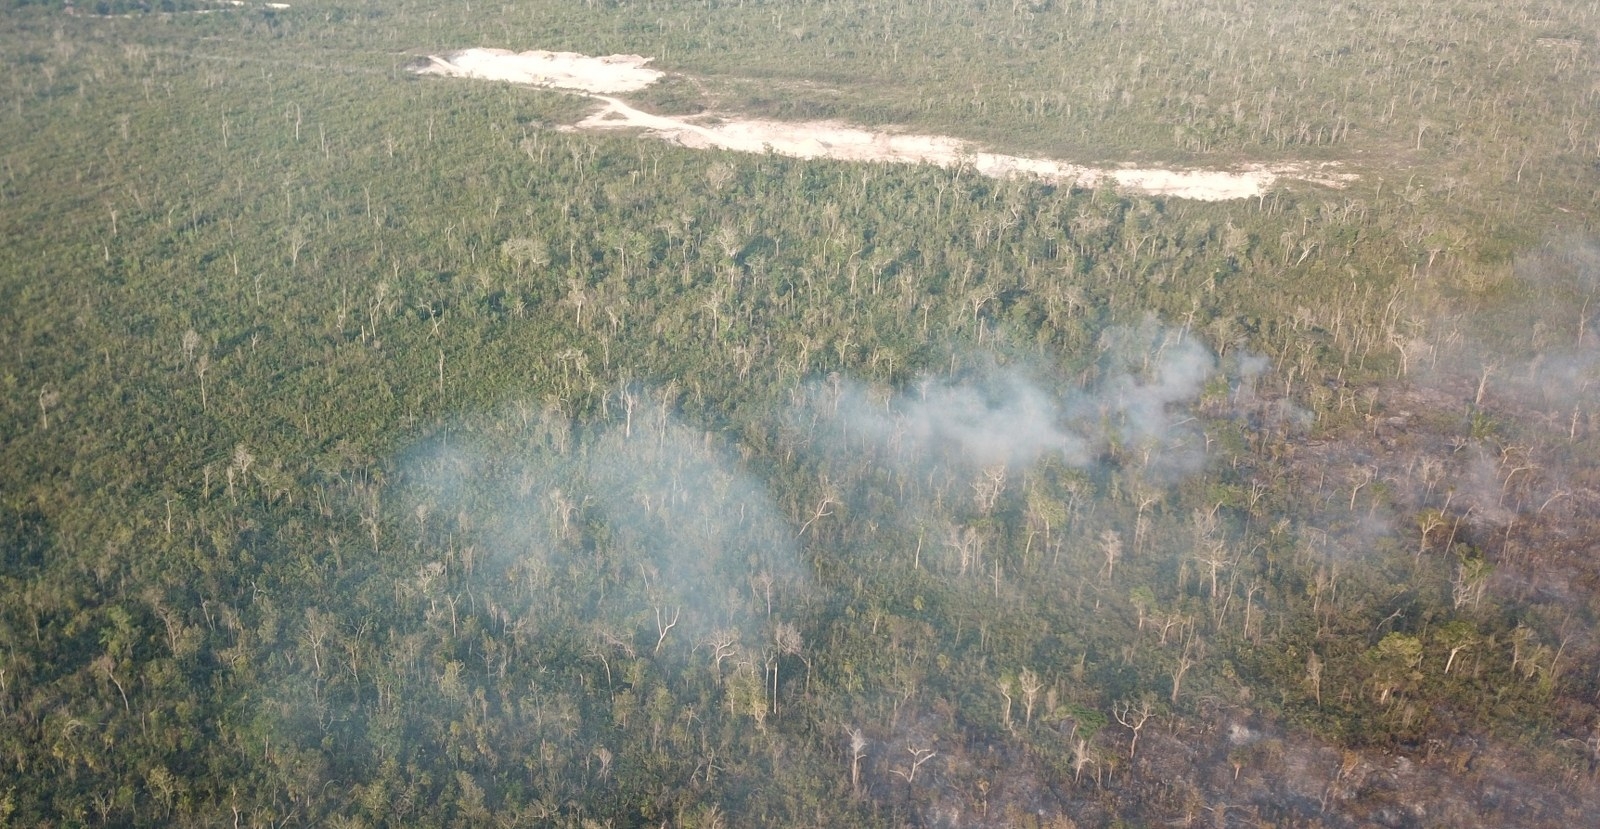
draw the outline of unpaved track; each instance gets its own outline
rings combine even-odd
[[[601,109],[564,130],[635,130],[687,147],[715,148],[754,153],[771,152],[796,158],[825,158],[848,161],[929,164],[945,167],[965,167],[992,177],[1030,176],[1053,182],[1093,187],[1112,184],[1128,192],[1210,201],[1259,197],[1281,178],[1292,178],[1338,188],[1353,177],[1333,171],[1333,165],[1244,165],[1231,170],[1139,168],[1123,167],[1093,168],[1061,161],[991,153],[956,138],[867,129],[833,122],[784,122],[746,118],[724,113],[682,117],[653,115],[636,108],[610,94],[642,90],[665,74],[646,67],[650,59],[631,54],[597,58],[577,54],[536,51],[519,53],[493,49],[471,49],[430,58],[418,72],[529,84],[583,95],[603,103]]]

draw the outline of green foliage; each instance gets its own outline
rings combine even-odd
[[[1592,682],[1569,669],[1592,657],[1590,590],[1524,589],[1547,550],[1577,549],[1593,431],[1576,400],[1501,392],[1513,369],[1459,376],[1428,318],[1486,331],[1505,358],[1554,352],[1580,388],[1592,272],[1582,251],[1525,253],[1548,229],[1593,230],[1591,67],[1527,39],[1593,22],[1583,8],[1547,8],[1534,28],[1512,4],[1313,10],[1279,2],[1244,18],[1229,4],[1048,4],[540,4],[503,10],[333,2],[301,10],[190,8],[12,6],[0,39],[0,213],[0,441],[0,822],[177,826],[210,822],[403,825],[913,825],[953,802],[1113,819],[1166,823],[1182,812],[1149,731],[1132,761],[1112,706],[1156,695],[1164,730],[1202,742],[1220,708],[1275,720],[1299,738],[1403,751],[1471,731],[1545,758],[1586,738],[1595,716]],[[768,115],[883,121],[1082,157],[1341,158],[1366,176],[1347,191],[1280,188],[1251,203],[1202,204],[977,177],[966,171],[704,153],[628,137],[561,133],[586,104],[555,93],[408,75],[403,50],[479,45],[486,32],[515,46],[655,54],[663,68],[695,72],[640,96],[662,112],[740,104]],[[1220,366],[1191,402],[1168,405],[1203,448],[1192,467],[1159,467],[1160,442],[1118,436],[1079,464],[1055,457],[994,471],[896,455],[829,411],[852,382],[874,407],[995,368],[1023,371],[1064,396],[1090,396],[1129,362],[1129,383],[1154,382],[1162,360],[1114,332],[1170,329],[1204,342]],[[1442,374],[1449,416],[1398,429],[1427,364]],[[1472,308],[1509,307],[1504,327],[1473,326]],[[850,730],[864,739],[861,781],[850,780]],[[1522,301],[1519,281],[1538,277],[1551,298]],[[1047,778],[1029,795],[995,781]]]

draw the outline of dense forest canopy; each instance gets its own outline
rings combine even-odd
[[[12,2],[0,15],[0,680],[0,825],[642,826],[1588,825],[1600,817],[1600,414],[1600,8],[1593,3],[1222,0],[695,2]],[[1013,152],[1108,165],[1331,163],[1354,178],[1341,188],[1286,181],[1256,199],[1206,203],[945,168],[694,150],[631,134],[566,131],[593,103],[558,91],[411,73],[416,57],[474,46],[648,55],[667,78],[627,98],[643,109],[903,127]]]

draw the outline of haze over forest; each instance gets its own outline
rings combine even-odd
[[[677,827],[1584,826],[1600,820],[1600,3],[1466,0],[607,1],[6,1],[0,22],[0,825]],[[648,57],[649,80],[629,86],[542,85],[426,74],[476,49]]]

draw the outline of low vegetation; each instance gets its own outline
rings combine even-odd
[[[0,18],[0,308],[0,819],[18,825],[1371,825],[1588,825],[1597,814],[1597,544],[1596,293],[1600,286],[1595,9],[1578,4],[1478,3],[908,3],[373,4],[332,0],[195,15],[13,3]],[[643,54],[706,85],[660,87],[658,106],[913,126],[1024,153],[1184,164],[1331,160],[1362,176],[1345,191],[1287,185],[1248,201],[1203,203],[979,177],[967,171],[690,150],[632,136],[563,132],[590,104],[555,92],[410,74],[416,55],[475,45]]]

